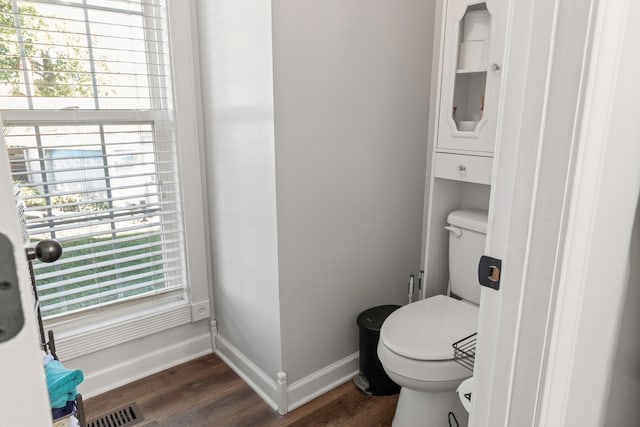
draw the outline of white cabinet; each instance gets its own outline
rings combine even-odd
[[[508,70],[501,69],[505,61],[506,18],[510,0],[440,0],[442,5],[442,19],[440,23],[439,40],[433,60],[438,62],[438,71],[436,109],[430,130],[434,137],[432,166],[428,192],[428,212],[425,226],[424,277],[423,297],[446,293],[448,281],[448,242],[449,234],[445,229],[448,213],[457,209],[489,209],[494,161],[493,154],[501,102],[500,97],[502,82]]]
[[[499,99],[505,41],[505,21],[507,4],[505,0],[487,0],[483,2],[468,0],[450,0],[445,3],[446,10],[442,43],[442,59],[440,73],[440,91],[436,141],[436,150],[456,150],[472,152],[493,153],[496,129],[496,119],[500,103]]]

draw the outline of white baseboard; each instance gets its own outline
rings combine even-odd
[[[89,398],[150,375],[208,354],[212,352],[210,332],[207,332],[181,342],[177,342],[146,353],[142,352],[133,357],[127,357],[126,361],[108,366],[104,369],[91,372],[85,372],[85,378],[79,389],[84,398]]]
[[[359,351],[348,356],[291,384],[287,388],[288,405],[288,411],[291,411],[300,406],[312,400],[334,388],[352,379],[358,373],[359,365]]]
[[[281,405],[279,403],[278,387],[277,383],[227,340],[218,333],[215,337],[215,353],[237,374],[266,402],[270,406],[277,411]]]
[[[263,371],[227,340],[219,334],[214,334],[215,346],[212,350],[211,334],[207,332],[196,335],[183,341],[175,342],[168,346],[154,347],[147,352],[142,351],[133,358],[129,357],[123,362],[118,364],[110,364],[103,369],[85,370],[85,380],[79,388],[85,398],[89,398],[177,365],[214,352],[235,372],[272,408],[282,414],[292,410],[308,402],[351,379],[358,373],[359,352],[354,353],[291,384],[287,385],[287,376],[285,372],[277,372],[277,379],[273,379]],[[211,331],[216,333],[215,322],[211,322]]]
[[[287,386],[287,377],[285,372],[278,372],[276,381],[271,378],[225,338],[218,334],[215,338],[215,353],[237,374],[270,406],[282,415],[310,401],[332,389],[352,379],[358,372],[359,352],[354,353]]]

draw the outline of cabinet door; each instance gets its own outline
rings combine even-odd
[[[443,45],[443,62],[441,66],[441,86],[437,144],[438,148],[470,151],[493,152],[496,132],[496,119],[500,102],[499,98],[505,40],[505,22],[507,2],[503,0],[448,0]]]

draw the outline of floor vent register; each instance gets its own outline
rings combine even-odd
[[[87,423],[87,427],[125,427],[132,426],[139,423],[144,420],[140,410],[135,403],[133,403],[114,410],[106,414],[90,420]]]

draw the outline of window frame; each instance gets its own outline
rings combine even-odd
[[[179,204],[181,209],[185,257],[186,288],[157,295],[153,295],[67,315],[60,315],[45,321],[45,327],[55,331],[60,354],[63,359],[78,357],[108,347],[185,324],[210,319],[212,310],[210,294],[209,238],[207,216],[207,203],[204,179],[204,153],[201,100],[199,86],[199,63],[197,55],[197,41],[195,11],[195,1],[167,0],[167,32],[170,60],[172,95],[169,111],[174,126],[179,184]],[[0,110],[0,126],[3,121],[14,123],[39,121],[43,122],[78,121],[132,121],[132,110]],[[160,116],[167,111],[136,110],[134,120],[161,122]],[[153,326],[149,326],[149,319],[153,319]]]

